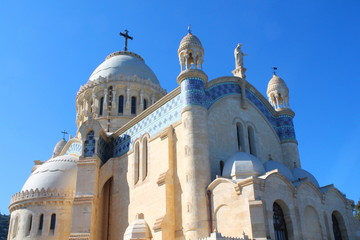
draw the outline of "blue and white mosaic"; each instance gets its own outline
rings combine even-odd
[[[112,157],[112,142],[108,142],[101,136],[100,136],[98,141],[97,148],[97,153],[99,157],[102,161],[104,163],[110,158]]]
[[[113,156],[117,157],[122,155],[132,148],[133,141],[138,138],[142,136],[144,133],[148,133],[151,137],[158,133],[166,127],[180,120],[181,116],[181,111],[184,105],[183,100],[182,94],[178,95],[169,101],[161,107],[153,112],[141,121],[129,129],[124,133],[115,139],[113,151]]]

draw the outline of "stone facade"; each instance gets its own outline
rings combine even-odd
[[[181,41],[178,52],[181,71],[177,78],[179,86],[167,95],[154,74],[139,55],[128,51],[112,53],[91,75],[88,82],[79,89],[76,101],[77,112],[76,121],[78,128],[76,136],[68,141],[61,140],[56,146],[52,158],[45,162],[36,162],[31,175],[20,193],[14,195],[10,203],[11,221],[8,239],[69,239],[74,240],[149,239],[205,240],[294,239],[360,239],[359,223],[352,216],[352,202],[332,185],[320,187],[315,178],[301,167],[293,121],[294,115],[288,101],[289,91],[284,80],[274,74],[268,85],[268,100],[257,91],[246,79],[242,52],[239,46],[235,52],[236,66],[234,76],[222,77],[209,81],[202,67],[204,59],[204,50],[198,38],[189,32]]]

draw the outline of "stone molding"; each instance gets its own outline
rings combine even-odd
[[[75,194],[73,191],[67,191],[55,189],[46,189],[42,188],[40,191],[38,188],[34,190],[33,189],[19,192],[13,195],[11,199],[9,208],[10,212],[20,207],[28,205],[31,205],[37,202],[49,202],[54,203],[58,202],[67,203],[71,204],[74,198]]]
[[[70,240],[89,240],[90,238],[90,233],[71,233],[69,239]]]
[[[92,195],[79,195],[74,198],[74,205],[75,205],[92,204],[94,199],[94,196]]]
[[[208,77],[202,70],[196,69],[188,69],[183,71],[178,75],[177,79],[177,83],[180,85],[182,81],[188,78],[197,78],[201,79],[206,83],[208,81]]]

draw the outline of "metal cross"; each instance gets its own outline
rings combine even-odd
[[[276,74],[276,70],[279,68],[275,67],[271,68],[275,71],[273,72],[275,76]]]
[[[63,139],[65,139],[65,135],[69,133],[67,132],[65,130],[60,133],[63,133]]]
[[[120,32],[122,33],[119,34],[125,38],[125,42],[124,51],[127,51],[127,45],[128,39],[133,40],[133,37],[129,36],[128,34],[128,30],[124,30],[124,33]]]
[[[192,33],[191,28],[191,24],[189,24],[188,27],[188,33],[192,34],[190,33]]]

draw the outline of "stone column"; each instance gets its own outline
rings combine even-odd
[[[107,116],[108,114],[108,90],[106,89],[104,89],[104,93],[103,108],[103,116]]]
[[[184,231],[186,240],[195,240],[209,236],[209,222],[207,196],[207,187],[210,182],[210,166],[208,144],[207,111],[205,104],[205,89],[204,84],[207,80],[206,74],[200,70],[192,69],[190,71],[179,75],[177,80],[181,87],[182,94],[185,99],[185,105],[181,116],[184,129],[183,134],[184,149],[185,155],[183,159],[185,168],[186,179],[184,185],[184,201],[183,206],[185,209],[184,224]],[[193,96],[195,92],[197,95]]]

